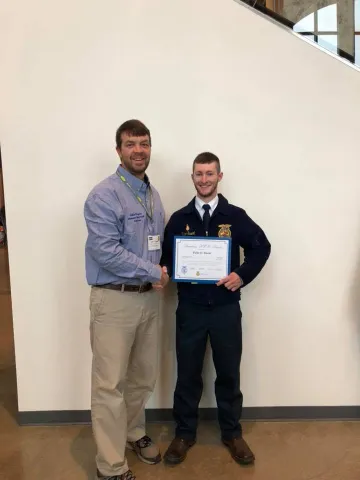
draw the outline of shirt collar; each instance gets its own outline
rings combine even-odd
[[[147,175],[145,174],[144,180],[142,180],[136,177],[129,172],[120,165],[119,165],[117,169],[118,175],[123,176],[133,189],[136,191],[146,190],[146,189],[149,184],[149,180]]]
[[[222,194],[218,194],[218,204],[216,208],[217,212],[221,213],[225,215],[231,215],[231,211],[230,206],[227,200]],[[197,197],[194,197],[189,203],[182,211],[187,214],[192,214],[195,208],[195,201]]]
[[[208,204],[209,205],[212,212],[214,211],[218,203],[219,199],[218,195],[216,195],[216,197],[211,200]],[[200,209],[202,209],[203,205],[207,202],[205,202],[198,197],[196,195],[195,200],[195,206],[196,206]]]

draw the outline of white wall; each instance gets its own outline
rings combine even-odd
[[[242,365],[242,384],[246,406],[301,405],[344,405],[360,403],[360,179],[359,144],[360,80],[359,73],[230,0],[110,0],[106,2],[22,0],[1,3],[0,141],[2,146],[9,233],[11,276],[20,410],[89,409],[90,353],[88,334],[88,289],[84,277],[84,244],[86,233],[82,215],[83,202],[92,185],[115,170],[118,161],[114,149],[114,133],[119,124],[128,118],[139,117],[151,128],[154,145],[150,177],[161,193],[168,214],[187,203],[194,192],[189,177],[193,157],[202,150],[213,150],[222,160],[224,175],[222,191],[231,202],[242,206],[265,229],[273,246],[272,257],[262,275],[244,291],[242,305],[244,313],[244,353]],[[174,290],[167,293],[164,318],[162,364],[157,390],[149,405],[154,408],[170,407],[175,376],[174,335]],[[212,383],[214,371],[208,361],[203,406],[215,406]]]

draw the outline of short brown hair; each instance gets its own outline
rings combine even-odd
[[[218,157],[214,154],[210,152],[205,152],[201,153],[194,159],[193,164],[193,172],[195,168],[195,164],[205,164],[216,163],[217,172],[220,173],[221,169],[220,165],[220,161]]]
[[[149,137],[150,147],[151,145],[151,137],[149,129],[140,121],[135,119],[133,119],[125,122],[117,129],[116,134],[116,147],[121,148],[122,139],[121,137],[123,133],[127,133],[129,135],[138,137],[139,136],[143,136],[147,135]]]

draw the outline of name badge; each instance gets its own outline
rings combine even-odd
[[[148,238],[148,250],[151,251],[160,250],[160,235],[149,235]]]

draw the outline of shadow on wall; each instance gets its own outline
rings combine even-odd
[[[354,323],[354,331],[359,350],[359,359],[360,357],[360,249],[359,251],[357,261],[356,260],[354,271],[354,277],[352,285],[350,290],[349,299],[350,313]],[[360,397],[360,390],[357,395]]]
[[[57,339],[53,347],[59,349],[56,355],[61,359],[63,380],[66,379],[66,404],[83,406],[84,400],[79,398],[79,391],[86,398],[87,404],[86,408],[90,408],[90,385],[91,355],[89,325],[90,320],[89,307],[89,301],[90,289],[86,282],[85,267],[85,249],[86,231],[82,213],[82,205],[72,214],[66,211],[66,217],[59,219],[58,226],[59,230],[57,234],[63,238],[62,261],[56,263],[54,274],[57,278],[56,293],[53,300],[57,305],[55,313],[58,317],[53,323],[52,336]]]

